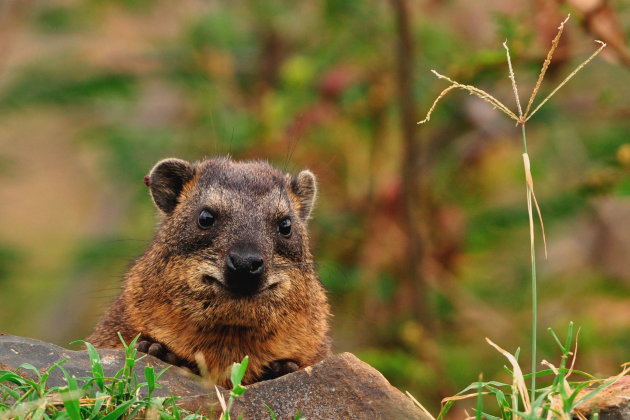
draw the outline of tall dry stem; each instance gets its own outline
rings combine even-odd
[[[516,103],[517,111],[513,111],[503,103],[488,92],[471,85],[466,85],[458,82],[433,70],[431,71],[439,78],[448,81],[451,85],[442,91],[437,97],[430,108],[424,120],[420,121],[419,124],[428,122],[439,101],[454,89],[463,89],[485,101],[515,121],[517,125],[521,125],[524,152],[523,158],[526,186],[526,197],[528,213],[530,238],[531,278],[532,300],[532,370],[531,389],[529,398],[523,394],[523,383],[518,383],[518,391],[528,412],[531,407],[530,401],[534,401],[536,397],[536,384],[537,316],[537,289],[535,243],[533,209],[535,208],[540,223],[545,252],[547,257],[547,247],[543,220],[540,208],[535,194],[530,161],[527,148],[526,123],[550,98],[596,56],[602,51],[606,44],[600,41],[595,41],[602,44],[594,53],[579,65],[532,110],[533,105],[562,34],[566,23],[570,15],[559,25],[557,34],[553,40],[537,79],[524,113],[521,106],[516,78],[512,65],[510,53],[507,41],[502,43],[507,55],[508,73]],[[509,358],[509,354],[488,340],[490,344]]]

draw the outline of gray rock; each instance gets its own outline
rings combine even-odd
[[[298,410],[306,419],[414,419],[427,420],[431,419],[406,396],[392,386],[379,372],[349,353],[343,353],[331,357],[313,366],[274,380],[261,382],[248,386],[246,393],[237,399],[232,410],[233,418],[243,415],[245,419],[270,419],[264,404],[268,405],[279,419],[293,419]],[[71,374],[77,377],[88,376],[91,370],[87,351],[72,351],[36,340],[0,334],[0,369],[16,369],[23,363],[29,363],[42,371],[64,358],[68,360],[63,366]],[[161,388],[155,395],[166,396],[170,393],[182,397],[178,404],[183,408],[215,417],[221,412],[214,389],[208,391],[193,377],[178,368],[171,368],[160,379]],[[106,375],[113,376],[124,364],[125,356],[123,350],[99,350]],[[136,365],[136,374],[143,380],[144,365],[152,365],[158,371],[168,365],[148,355]],[[49,382],[51,386],[65,385],[65,379],[60,371],[51,375]],[[227,401],[230,391],[219,389]]]
[[[412,403],[411,399],[392,386],[379,372],[350,353],[343,353],[328,358],[315,365],[271,381],[260,382],[249,386],[246,392],[234,405],[233,414],[242,415],[246,419],[269,418],[264,403],[273,410],[278,419],[292,419],[299,411],[306,419],[415,419],[426,420],[433,419]]]
[[[87,351],[71,351],[55,345],[28,338],[0,334],[0,369],[17,370],[22,363],[30,363],[42,373],[56,363],[62,360],[67,360],[62,366],[72,376],[79,378],[91,376],[91,367]],[[175,395],[183,397],[190,397],[206,393],[205,389],[180,368],[171,366],[161,377],[159,381],[162,387],[153,393],[157,396],[169,396],[171,392]],[[113,377],[124,365],[125,361],[125,353],[121,350],[99,349],[105,376]],[[135,371],[141,381],[144,381],[144,366],[154,366],[156,373],[170,365],[166,364],[158,359],[147,355],[143,360],[136,364]],[[61,370],[55,369],[51,374],[47,382],[50,387],[67,385],[66,380]],[[20,369],[19,373],[33,378],[34,374],[28,370]],[[138,358],[143,354],[138,353]]]

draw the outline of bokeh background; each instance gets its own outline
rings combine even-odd
[[[487,336],[511,352],[521,346],[521,359],[529,366],[530,309],[529,242],[519,128],[487,104],[463,92],[448,95],[427,125],[416,126],[445,84],[430,73],[430,68],[493,92],[512,107],[513,101],[501,42],[508,38],[525,103],[559,23],[572,13],[541,94],[545,94],[595,49],[592,39],[604,39],[610,46],[550,101],[528,125],[529,148],[538,197],[546,224],[550,258],[545,262],[539,245],[540,358],[557,361],[559,352],[544,329],[551,326],[562,335],[571,319],[581,328],[577,368],[603,376],[615,374],[630,359],[630,57],[625,36],[630,34],[630,5],[626,2],[521,0],[264,1],[162,0],[3,0],[0,4],[0,332],[38,338],[62,345],[86,336],[115,294],[128,264],[146,247],[156,224],[154,211],[142,179],[156,161],[169,155],[195,160],[221,153],[240,159],[263,158],[291,172],[307,167],[317,173],[321,193],[312,224],[314,251],[333,306],[333,333],[336,351],[351,351],[380,370],[394,385],[413,393],[435,413],[441,398],[456,393],[483,372],[485,378],[505,379],[502,357],[483,342]]]

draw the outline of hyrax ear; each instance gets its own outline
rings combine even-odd
[[[291,179],[290,186],[292,192],[297,196],[299,208],[298,211],[300,217],[304,220],[308,219],[310,215],[314,205],[317,193],[316,179],[314,174],[308,170],[303,170],[295,177]]]
[[[180,159],[170,158],[158,162],[153,168],[145,179],[145,183],[149,186],[152,198],[157,208],[166,214],[171,213],[178,203],[180,194],[184,185],[194,177],[194,167],[188,162]]]

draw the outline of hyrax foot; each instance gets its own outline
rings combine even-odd
[[[269,380],[274,379],[287,374],[292,373],[298,370],[299,368],[298,364],[294,360],[286,359],[272,361],[266,368],[261,380]]]
[[[199,374],[199,371],[195,363],[193,363],[181,358],[174,353],[169,351],[167,347],[160,343],[144,338],[137,342],[135,347],[139,351],[153,356],[167,363],[177,366],[186,368],[190,370],[195,374]]]

